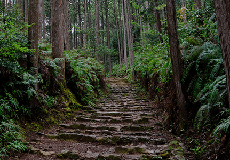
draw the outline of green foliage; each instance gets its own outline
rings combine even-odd
[[[229,134],[230,119],[230,116],[226,119],[221,120],[220,124],[217,126],[213,133],[214,134],[216,134],[220,132],[220,131],[224,131],[225,134]]]
[[[74,50],[66,52],[66,58],[70,63],[71,70],[75,73],[68,79],[67,80],[67,84],[71,84],[72,90],[75,94],[77,97],[81,97],[80,101],[84,104],[94,105],[94,103],[96,95],[95,93],[99,91],[101,86],[100,81],[101,81],[103,76],[104,76],[104,71],[103,67],[98,61],[93,58],[87,57],[82,56]]]
[[[168,82],[169,81],[169,77],[172,72],[171,64],[171,60],[169,56],[169,47],[167,43],[159,43],[157,44],[153,45],[155,46],[148,45],[144,47],[139,46],[135,52],[134,70],[141,73],[143,78],[146,74],[149,76],[150,79],[156,73],[159,75],[160,79],[160,81],[164,82]]]
[[[8,120],[0,123],[0,157],[4,157],[8,156],[9,152],[11,154],[17,153],[15,152],[20,152],[28,150],[25,144],[21,142],[22,136],[20,132],[19,133],[20,127],[15,125],[12,120]]]

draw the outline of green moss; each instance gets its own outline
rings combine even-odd
[[[136,123],[140,124],[149,123],[149,119],[145,117],[142,118],[135,121],[133,122]]]
[[[77,102],[77,101],[74,94],[66,87],[65,86],[64,84],[60,83],[60,88],[62,92],[63,92],[67,99],[66,101],[64,97],[63,99],[64,101],[66,106],[70,108],[75,110],[79,110],[82,109],[83,106]]]
[[[117,154],[122,154],[130,152],[129,151],[129,149],[127,148],[120,147],[116,147],[115,150],[116,155]]]
[[[51,116],[50,116],[46,118],[45,119],[45,123],[53,125],[54,124],[58,124],[58,120]]]
[[[61,159],[72,159],[76,160],[80,158],[81,157],[77,154],[73,154],[73,153],[69,151],[66,153],[58,154],[57,157]]]
[[[122,159],[118,156],[110,155],[107,157],[106,157],[99,155],[97,159],[98,160],[120,160]]]

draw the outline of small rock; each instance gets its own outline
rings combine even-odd
[[[85,153],[92,154],[92,151],[89,150]]]
[[[61,154],[65,154],[71,151],[67,150],[63,150],[62,149]]]
[[[48,152],[44,151],[40,151],[41,154],[45,156],[50,156],[54,154],[56,153],[53,151],[46,151]]]

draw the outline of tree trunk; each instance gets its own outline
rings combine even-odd
[[[229,0],[214,0],[215,12],[216,12],[217,26],[220,43],[221,49],[223,56],[224,63],[226,76],[227,80],[227,84],[228,96],[229,108],[230,106],[230,53],[229,55],[230,51],[230,4]]]
[[[123,35],[123,30],[121,26],[122,26],[122,19],[121,21],[122,15],[120,14],[122,14],[121,10],[120,7],[121,9],[120,3],[122,3],[121,0],[118,0],[118,6],[119,18],[120,16],[119,20],[120,28],[119,26],[120,30],[120,35],[121,43],[120,41],[121,51],[121,59],[125,58],[124,57],[124,53],[123,55],[124,51],[124,47],[123,44],[125,43],[122,43]]]
[[[99,28],[99,11],[98,4],[98,0],[95,0],[95,21],[96,35],[96,46],[97,48],[100,44]]]
[[[70,19],[69,30],[70,30],[69,35],[69,40],[70,42],[69,41],[70,46],[70,50],[73,50],[73,39],[72,26],[72,19]]]
[[[129,47],[129,53],[130,61],[131,73],[133,80],[134,78],[134,72],[133,68],[134,58],[133,41],[132,29],[131,22],[132,21],[131,17],[130,4],[130,0],[127,0],[128,17],[128,24],[127,31],[129,35],[128,39]]]
[[[43,37],[43,24],[44,16],[43,18],[44,12],[43,14],[44,8],[43,10],[44,6],[44,0],[38,0],[38,39],[41,44]]]
[[[200,9],[201,5],[201,0],[195,0],[195,9]]]
[[[91,0],[89,0],[88,5],[88,28],[91,29]]]
[[[5,12],[7,4],[6,6],[5,1],[5,0],[1,1],[0,2],[2,9],[3,7],[2,12],[2,17],[4,17]],[[2,18],[3,23],[4,22],[4,18]]]
[[[119,31],[118,22],[117,13],[116,4],[114,0],[114,13],[116,26],[116,30],[118,43],[119,58],[120,65],[120,69],[122,66],[122,55],[120,41]]]
[[[83,46],[83,39],[82,28],[82,24],[81,11],[81,2],[82,1],[78,0],[78,17],[79,21],[80,33],[80,47],[82,50]]]
[[[63,16],[63,36],[64,40],[63,38],[64,44],[64,50],[70,50],[69,35],[69,12],[68,14],[69,8],[69,1],[67,0],[63,0],[63,14],[62,12]]]
[[[18,0],[18,4],[19,10],[22,15],[23,18],[23,0]]]
[[[52,5],[52,26],[52,50],[53,58],[61,58],[58,63],[58,65],[61,69],[61,75],[58,75],[58,79],[63,82],[65,78],[65,68],[64,51],[64,42],[63,37],[62,22],[62,18],[64,18],[64,17],[60,15],[62,15],[63,0],[53,0]]]
[[[155,6],[156,15],[157,23],[157,29],[159,33],[162,33],[161,27],[161,23],[160,14],[158,10],[156,9],[158,5],[157,2],[157,0],[154,0]],[[162,42],[163,41],[161,35],[159,35],[159,40]]]
[[[123,38],[124,44],[124,59],[126,70],[127,72],[128,68],[127,56],[126,49],[126,31],[125,18],[126,18],[125,13],[125,7],[124,9],[125,0],[122,0],[122,9],[123,23],[123,30],[124,36],[123,34],[124,40]]]
[[[106,29],[107,43],[108,49],[111,49],[110,42],[110,34],[109,25],[108,10],[108,0],[105,0],[105,4],[106,16]],[[109,70],[111,76],[112,74],[112,67],[111,56],[109,52],[108,58],[109,66]]]
[[[87,33],[86,35],[87,29],[87,25],[88,11],[87,4],[87,0],[84,0],[84,47],[86,45],[87,41]]]
[[[182,89],[181,82],[181,74],[180,72],[182,67],[181,64],[181,57],[179,48],[179,44],[177,26],[176,11],[175,4],[175,0],[167,0],[166,3],[167,12],[168,24],[168,30],[169,38],[170,50],[172,66],[173,76],[176,87],[177,95],[177,99],[179,110],[179,131],[185,129],[187,121],[187,117],[186,102]]]
[[[101,32],[100,36],[101,34],[101,44],[104,45],[105,45],[105,43],[104,38],[105,40],[104,30],[105,26],[104,28],[105,25],[103,12],[101,12],[101,30],[104,32]],[[103,10],[103,3],[101,3],[101,5],[99,6],[101,6],[100,10]]]
[[[33,70],[36,76],[38,76],[38,1],[36,0],[30,0],[29,5],[29,11],[28,24],[31,25],[28,30],[28,34],[29,46],[30,49],[34,49],[34,53],[29,56],[28,57],[28,66],[29,68],[33,68]],[[35,89],[37,92],[38,88],[38,84],[35,85]]]

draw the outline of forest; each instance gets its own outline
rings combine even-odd
[[[0,0],[0,155],[0,159],[46,159],[50,156],[54,159],[96,159],[100,160],[127,159],[151,160],[156,159],[230,159],[230,108],[230,1],[226,0],[62,0]],[[44,147],[37,150],[30,145],[37,146],[43,137],[47,143],[55,139],[60,143],[76,142],[84,149],[83,145],[88,145],[111,149],[107,151],[100,151],[86,150],[88,157],[78,150],[76,155],[73,150],[62,149],[63,152],[46,156]],[[46,130],[56,128],[60,134],[51,134]],[[153,139],[154,134],[158,134],[158,139]],[[33,141],[38,136],[42,136],[39,140]],[[55,151],[55,143],[50,147]],[[117,111],[119,106],[124,108]],[[136,133],[134,137],[128,135]],[[97,137],[106,134],[106,137]],[[108,126],[100,126],[106,123]],[[97,136],[92,138],[91,134]],[[127,138],[122,137],[123,133]]]

